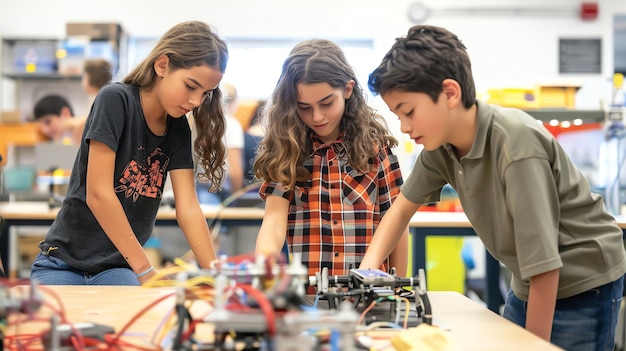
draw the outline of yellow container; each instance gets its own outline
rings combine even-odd
[[[539,105],[539,101],[536,90],[531,88],[503,88],[499,89],[488,89],[487,93],[488,95],[487,103],[508,107],[523,108],[537,108]]]
[[[539,85],[537,89],[539,97],[540,107],[543,108],[575,108],[575,97],[576,93],[580,87],[579,85]]]

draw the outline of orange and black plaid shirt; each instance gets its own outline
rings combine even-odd
[[[358,268],[379,222],[398,194],[403,181],[397,156],[393,154],[390,148],[385,148],[378,153],[377,157],[370,158],[368,173],[362,173],[351,167],[347,161],[347,153],[341,137],[329,146],[314,138],[313,147],[314,151],[304,164],[311,174],[311,179],[305,184],[297,184],[294,190],[286,191],[284,187],[274,182],[266,182],[261,186],[259,193],[263,199],[271,195],[282,197],[290,201],[287,238],[290,253],[301,253],[303,264],[308,267],[309,275],[314,276],[316,272],[321,272],[323,267],[327,267],[329,275],[347,275],[350,268]]]

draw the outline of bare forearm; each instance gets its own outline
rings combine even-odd
[[[412,203],[401,194],[395,200],[393,205],[385,214],[378,226],[361,264],[359,268],[366,269],[375,269],[379,268],[381,264],[391,253],[406,232],[409,221],[420,205]]]
[[[403,227],[397,220],[394,222],[391,217],[385,217],[381,222],[369,246],[360,266],[361,269],[378,269],[387,256],[389,257],[396,244],[403,234]]]
[[[266,200],[265,215],[257,237],[255,253],[266,256],[274,256],[280,253],[285,241],[287,230],[287,220],[289,208],[289,203],[286,199],[276,196],[268,196]]]
[[[396,268],[396,272],[397,276],[402,277],[406,277],[408,268],[408,239],[409,233],[407,228],[395,247],[390,256],[390,266]]]
[[[559,277],[559,271],[558,269],[535,276],[531,278],[527,315],[526,318],[526,329],[545,340],[550,341],[555,308]]]
[[[274,256],[279,255],[284,245],[286,236],[285,232],[279,232],[275,230],[269,229],[269,230],[261,228],[258,234],[256,244],[255,252],[262,255],[267,256]]]
[[[209,268],[212,261],[216,260],[216,254],[210,232],[204,215],[200,207],[201,206],[189,206],[188,208],[182,209],[177,209],[176,214],[178,223],[186,238],[190,247],[193,252],[200,267],[205,268]]]

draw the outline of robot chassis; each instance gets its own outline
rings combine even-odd
[[[224,263],[214,270],[195,272],[215,277],[214,298],[214,309],[203,321],[214,325],[215,341],[212,350],[230,350],[233,343],[245,344],[244,350],[288,351],[293,350],[317,350],[320,346],[320,338],[311,334],[310,330],[325,330],[329,335],[326,340],[337,350],[358,350],[355,336],[361,312],[377,300],[401,295],[412,301],[412,326],[422,323],[432,324],[432,312],[427,293],[424,271],[420,269],[417,276],[409,278],[396,277],[394,269],[389,273],[378,270],[366,270],[352,269],[348,275],[329,276],[326,268],[314,276],[307,277],[307,269],[301,263],[299,256],[294,255],[292,263],[270,266],[262,256],[256,262],[245,265]],[[270,321],[254,299],[244,297],[245,302],[250,308],[245,311],[230,309],[226,302],[233,295],[227,296],[228,285],[245,284],[262,292],[270,302],[276,318]],[[390,322],[394,316],[390,308],[382,315]],[[315,290],[315,295],[306,295],[307,287]],[[226,335],[231,335],[233,339],[230,345],[226,340]],[[318,305],[326,304],[328,308],[314,308]],[[271,333],[270,323],[275,324]],[[413,291],[403,289],[409,286]]]

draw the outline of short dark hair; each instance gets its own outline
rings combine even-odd
[[[42,117],[51,114],[56,115],[60,115],[62,109],[66,107],[70,110],[70,114],[74,117],[74,114],[70,104],[65,98],[59,95],[48,95],[38,100],[34,107],[34,117],[36,121]]]
[[[370,74],[368,84],[370,90],[375,94],[384,94],[392,90],[401,90],[409,92],[418,92],[428,94],[435,104],[443,89],[442,82],[446,79],[452,79],[458,82],[461,88],[464,108],[469,108],[475,103],[476,97],[475,86],[471,69],[471,63],[465,46],[456,35],[443,28],[425,25],[417,25],[410,28],[406,37],[397,38],[395,43],[386,54],[378,67]]]
[[[89,59],[85,60],[83,69],[88,78],[88,84],[98,89],[100,89],[104,86],[110,83],[112,79],[112,66],[110,62],[104,59]]]

